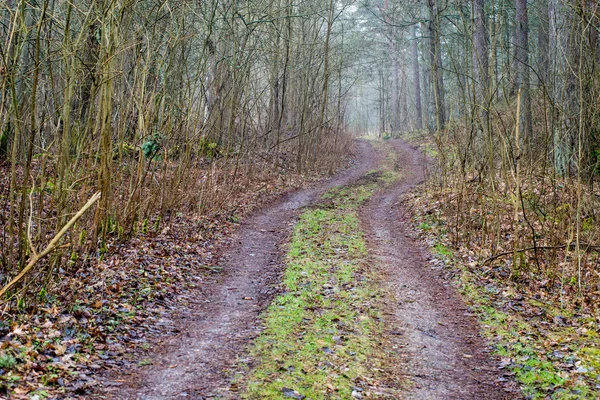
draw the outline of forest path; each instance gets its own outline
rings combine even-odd
[[[368,141],[358,141],[353,167],[311,188],[295,191],[263,209],[243,222],[233,241],[234,245],[226,251],[221,266],[224,271],[219,282],[211,287],[202,290],[190,307],[194,311],[176,323],[182,332],[161,345],[161,353],[151,356],[152,364],[138,368],[125,379],[127,383],[105,391],[104,396],[115,399],[164,399],[183,398],[200,399],[217,397],[229,384],[233,364],[259,330],[259,315],[273,297],[282,269],[283,255],[278,245],[287,238],[300,209],[319,199],[322,194],[331,188],[350,184],[378,165],[378,155]]]
[[[428,263],[428,253],[417,239],[408,213],[401,201],[402,195],[423,180],[424,157],[420,151],[400,139],[385,142],[397,155],[396,169],[400,172],[399,180],[375,193],[360,210],[361,227],[365,234],[368,250],[385,297],[385,327],[393,356],[390,372],[406,378],[410,383],[403,397],[409,399],[512,399],[499,382],[497,366],[478,332],[477,322],[452,285]],[[151,357],[153,364],[137,367],[123,385],[105,391],[105,397],[119,399],[192,399],[231,398],[231,381],[236,362],[261,330],[260,314],[273,299],[283,268],[283,253],[279,245],[288,237],[301,209],[318,201],[323,193],[332,188],[352,184],[383,163],[382,156],[368,141],[358,141],[354,167],[314,187],[293,192],[247,219],[236,233],[234,243],[226,252],[222,262],[223,272],[217,283],[199,293],[189,313],[176,322],[183,332],[160,345],[161,352]]]
[[[405,399],[506,399],[515,397],[506,393],[498,382],[498,369],[478,332],[477,322],[452,285],[428,264],[428,253],[419,242],[412,226],[410,214],[401,202],[402,195],[424,179],[424,155],[402,140],[389,141],[397,153],[397,164],[401,177],[393,186],[374,195],[363,209],[361,215],[369,249],[382,276],[383,291],[389,295],[386,313],[387,329],[393,332],[394,342],[399,354],[402,373],[412,382],[412,389],[406,394]]]

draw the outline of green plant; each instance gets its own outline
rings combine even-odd
[[[432,228],[432,226],[426,222],[423,222],[419,224],[418,228],[423,231],[430,231]]]
[[[5,369],[10,369],[14,368],[17,364],[17,362],[16,358],[9,354],[4,351],[0,353],[0,368]]]
[[[162,136],[156,132],[155,134],[142,144],[141,148],[146,159],[151,160],[155,158],[160,151],[162,147]]]
[[[206,157],[213,158],[218,155],[220,151],[216,142],[212,140],[207,137],[202,137],[199,142],[199,154]]]
[[[433,249],[435,253],[445,258],[446,259],[452,259],[454,254],[453,253],[449,248],[444,245],[440,243],[435,244],[435,245]]]
[[[7,157],[8,153],[8,139],[9,125],[6,125],[6,126],[2,133],[0,133],[0,158],[4,159]]]

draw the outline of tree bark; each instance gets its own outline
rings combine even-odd
[[[397,43],[396,38],[390,38],[389,50],[391,61],[392,84],[391,97],[391,130],[392,136],[399,132],[400,124],[399,95],[399,65]]]
[[[577,65],[572,56],[573,52],[571,47],[570,38],[572,21],[569,15],[569,11],[561,0],[550,0],[548,9],[549,19],[549,56],[550,64],[549,84],[553,108],[551,112],[551,129],[553,141],[553,159],[556,172],[560,175],[566,175],[569,170],[573,150],[574,130],[577,123],[577,91],[576,78],[573,71],[577,69]]]
[[[428,28],[430,40],[430,54],[431,78],[433,85],[433,96],[436,120],[436,130],[444,130],[446,122],[444,88],[443,68],[440,39],[440,15],[438,7],[437,0],[428,0],[427,3],[429,14]]]
[[[521,88],[521,101],[520,118],[519,122],[523,140],[528,147],[531,148],[532,134],[532,117],[530,93],[530,78],[529,71],[530,67],[529,60],[529,24],[527,0],[516,0],[516,16],[515,39],[515,49],[516,77],[515,81],[517,88]]]
[[[385,112],[386,108],[385,99],[385,78],[383,70],[381,68],[378,70],[379,84],[378,92],[379,96],[379,136],[382,137],[384,136],[386,125],[386,116]]]
[[[549,4],[547,0],[540,0],[536,2],[538,22],[537,39],[537,45],[538,49],[537,60],[538,75],[540,82],[540,84],[545,85],[548,79],[549,65],[549,59],[548,55],[549,45],[549,31],[548,10]]]
[[[400,108],[399,113],[400,119],[399,132],[405,132],[409,122],[408,107],[408,86],[407,82],[408,80],[406,68],[406,57],[404,51],[401,57],[400,64],[401,80],[399,92],[399,106]]]
[[[413,25],[411,29],[411,46],[412,58],[413,80],[413,87],[415,99],[415,125],[416,129],[421,130],[423,127],[421,96],[420,71],[419,70],[419,56],[418,51],[416,29],[416,25]]]
[[[334,0],[330,0],[328,13],[326,34],[323,51],[324,62],[323,71],[322,100],[319,121],[318,136],[314,144],[318,145],[322,139],[325,123],[326,108],[328,101],[329,77],[329,60],[330,42],[331,32],[334,21]]]
[[[489,80],[488,42],[487,21],[484,6],[484,0],[473,0],[473,17],[474,21],[473,44],[473,63],[476,93],[475,94],[476,103],[480,109],[488,100]]]

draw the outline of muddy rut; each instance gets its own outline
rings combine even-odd
[[[276,283],[282,269],[282,257],[279,247],[282,240],[288,237],[291,226],[301,207],[308,205],[329,189],[352,183],[377,165],[377,154],[368,142],[359,141],[353,167],[314,187],[293,192],[246,220],[235,235],[232,247],[227,250],[221,264],[224,272],[219,282],[211,287],[203,289],[194,307],[194,313],[175,323],[180,325],[181,333],[162,345],[163,350],[153,358],[153,365],[144,367],[144,371],[134,374],[127,384],[106,393],[109,398],[121,399],[162,399],[185,398],[197,399],[212,398],[226,394],[235,361],[258,331],[259,315],[274,295],[273,287]]]
[[[430,267],[427,253],[415,237],[409,214],[399,201],[405,192],[423,180],[423,155],[403,141],[393,140],[392,144],[398,155],[398,167],[402,177],[392,188],[376,194],[362,211],[361,218],[367,237],[367,242],[375,261],[375,267],[381,271],[384,290],[388,295],[387,326],[393,338],[392,342],[397,350],[399,372],[413,382],[404,399],[471,399],[475,400],[516,398],[510,389],[502,387],[498,382],[498,369],[483,341],[478,334],[477,323],[453,287],[441,277],[439,273]]]

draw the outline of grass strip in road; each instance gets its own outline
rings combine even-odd
[[[305,398],[310,399],[391,398],[396,397],[388,385],[390,381],[383,371],[386,358],[382,343],[383,324],[380,313],[381,293],[375,282],[374,272],[368,269],[366,243],[359,225],[358,209],[380,187],[396,179],[395,173],[385,168],[366,175],[354,184],[332,190],[325,195],[322,202],[303,213],[293,232],[287,255],[287,267],[283,279],[283,293],[274,300],[264,315],[264,330],[256,340],[251,351],[256,365],[247,378],[245,397],[251,399]]]

